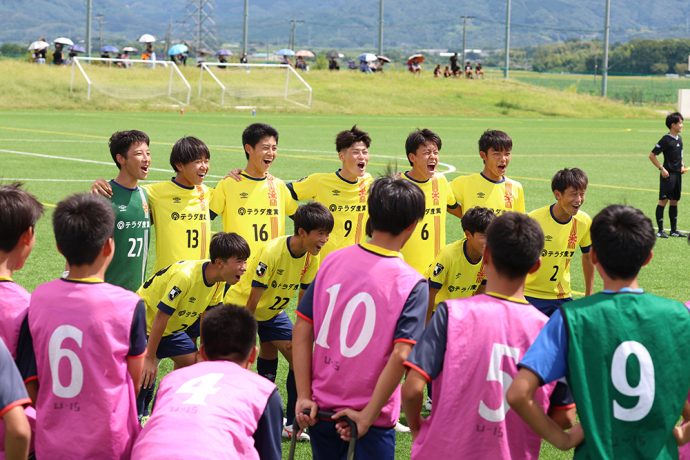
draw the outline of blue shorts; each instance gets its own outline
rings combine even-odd
[[[185,330],[166,336],[162,337],[156,352],[157,359],[160,359],[194,353],[197,351],[196,341],[200,334],[200,320],[198,319]]]
[[[285,312],[281,311],[277,316],[265,321],[257,321],[259,338],[260,342],[283,341],[292,341],[292,336],[293,324]]]
[[[309,428],[310,441],[314,460],[346,459],[348,443],[341,440],[335,428],[335,422],[321,421]],[[357,440],[355,451],[355,458],[385,460],[395,460],[395,430],[391,428],[384,428],[372,426],[364,437]]]
[[[571,297],[560,299],[542,299],[533,297],[525,296],[526,300],[544,314],[549,317],[563,304],[573,300]]]

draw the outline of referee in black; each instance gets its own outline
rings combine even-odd
[[[684,118],[680,113],[675,112],[668,115],[665,122],[669,132],[660,139],[649,155],[649,159],[660,172],[659,200],[656,209],[656,219],[658,226],[657,237],[663,238],[684,236],[677,229],[678,202],[681,197],[681,176],[688,170],[685,166],[683,160],[683,143],[680,134],[682,130]],[[670,200],[669,217],[671,228],[670,234],[664,233],[663,222],[664,209]],[[659,163],[657,156],[663,152],[663,164]]]

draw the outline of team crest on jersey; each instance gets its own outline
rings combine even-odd
[[[256,271],[257,276],[262,277],[265,275],[267,269],[267,265],[262,262],[259,262],[257,266]]]
[[[438,263],[436,263],[433,273],[434,276],[438,276],[444,269],[444,267],[442,264]]]
[[[332,195],[335,196],[340,196],[340,191],[335,189],[331,191]]]
[[[486,194],[482,192],[478,192],[477,194],[477,198],[481,199],[485,198]]]
[[[168,294],[168,297],[170,301],[173,301],[178,295],[182,293],[181,289],[180,289],[176,286],[174,286]]]
[[[174,204],[180,204],[181,202],[181,198],[177,197],[175,197],[172,199]]]
[[[249,194],[247,192],[244,192],[240,193],[240,198],[241,198],[245,199],[249,197]]]
[[[195,303],[196,300],[198,300],[194,297],[190,297],[188,300],[189,303]]]
[[[551,242],[553,238],[551,235],[545,235],[545,242]]]
[[[118,209],[120,212],[125,212],[127,209],[127,205],[120,205],[119,204]]]
[[[283,275],[284,271],[284,269],[278,269],[277,271],[277,275]]]

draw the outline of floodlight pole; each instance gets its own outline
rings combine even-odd
[[[92,0],[87,0],[86,5],[86,55],[91,57],[91,49],[92,51],[91,42],[92,20]]]
[[[100,50],[103,46],[103,36],[102,32],[103,25],[104,15],[100,14],[95,15],[99,25],[99,48]]]
[[[465,61],[466,57],[465,55],[466,45],[466,30],[467,20],[475,18],[472,16],[468,16],[464,15],[460,17],[463,19],[463,29],[462,50],[462,65],[464,66]]]
[[[610,0],[606,0],[605,14],[604,37],[604,53],[602,67],[602,86],[601,93],[602,97],[606,97],[607,95],[608,66],[609,54],[609,46],[610,24],[610,6],[611,2]]]
[[[243,29],[243,53],[246,57],[248,50],[248,12],[249,0],[244,0],[244,6]]]
[[[299,20],[291,19],[291,31],[289,45],[289,49],[293,50],[293,52],[295,48],[295,44],[296,26],[298,23],[301,24],[305,22],[303,20]]]
[[[511,0],[507,0],[506,13],[506,20],[505,43],[505,55],[504,76],[505,80],[509,78],[509,69],[510,59],[509,55],[510,45],[510,29],[511,7]]]
[[[384,0],[379,0],[379,20],[378,43],[378,55],[383,55],[383,39],[384,17]]]

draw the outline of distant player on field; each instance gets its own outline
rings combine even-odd
[[[148,256],[151,221],[149,206],[144,188],[139,186],[139,181],[147,178],[151,161],[148,135],[140,131],[132,130],[130,131],[119,131],[110,136],[109,147],[111,155],[119,171],[116,178],[108,182],[112,191],[110,198],[115,216],[115,228],[114,233],[115,253],[106,273],[105,281],[135,292],[144,281]]]
[[[196,260],[180,261],[160,270],[145,282],[136,293],[145,301],[148,340],[143,372],[143,389],[151,390],[154,386],[159,360],[168,357],[172,359],[176,368],[186,367],[196,362],[197,354],[196,340],[199,335],[199,326],[200,316],[208,308],[222,303],[225,283],[232,284],[237,283],[246,269],[246,261],[250,254],[248,243],[238,234],[219,232],[212,238],[210,248],[210,260]],[[143,392],[139,399],[139,415],[146,415],[148,402],[143,399],[151,397],[151,392]]]
[[[486,130],[479,139],[479,154],[485,164],[482,172],[456,178],[451,182],[450,186],[458,203],[464,211],[476,206],[489,208],[497,215],[508,211],[525,212],[525,198],[522,185],[518,182],[508,178],[505,175],[510,163],[513,144],[512,140],[507,133],[497,130]]]
[[[35,456],[42,458],[127,458],[140,427],[136,417],[135,390],[139,385],[146,342],[144,302],[132,292],[106,283],[103,279],[114,250],[113,245],[114,214],[109,202],[103,198],[87,194],[70,196],[58,204],[53,216],[53,228],[58,249],[70,266],[69,278],[50,281],[37,287],[31,297],[27,323],[23,326],[19,362],[32,362],[35,367],[38,384]]]
[[[202,318],[200,354],[204,361],[170,373],[160,382],[153,414],[137,439],[132,452],[132,459],[166,460],[172,458],[247,459],[278,460],[281,456],[282,401],[275,385],[247,369],[255,362],[257,351],[255,346],[257,329],[256,322],[246,309],[223,304],[210,310]]]
[[[405,145],[407,158],[412,168],[403,174],[403,178],[412,182],[421,189],[425,197],[425,213],[423,219],[405,245],[401,250],[406,262],[423,275],[446,244],[446,216],[448,212],[460,217],[460,209],[444,175],[437,172],[439,160],[439,152],[442,146],[442,142],[439,136],[429,129],[414,130],[407,138]]]
[[[684,407],[690,385],[690,361],[685,353],[672,351],[685,349],[690,337],[690,311],[679,302],[645,293],[638,285],[637,276],[641,267],[650,262],[655,235],[651,220],[638,210],[627,206],[613,205],[602,210],[594,219],[592,225],[592,259],[604,283],[604,291],[563,305],[553,315],[519,364],[520,370],[508,392],[508,400],[512,408],[544,439],[560,449],[567,449],[579,444],[574,458],[643,459],[677,458],[678,447],[674,438],[674,428]],[[547,419],[534,405],[533,396],[540,386],[566,376],[573,393],[581,425],[566,433]]]
[[[329,420],[316,422],[317,409],[339,411],[333,419],[346,415],[356,422],[359,439],[357,443],[356,458],[392,459],[395,454],[395,426],[400,414],[400,384],[404,371],[403,363],[423,330],[425,313],[428,303],[428,290],[426,279],[404,262],[399,252],[424,216],[425,197],[420,189],[407,180],[384,177],[376,180],[369,190],[368,204],[370,240],[332,253],[323,263],[314,282],[299,304],[293,342],[294,363],[298,387],[297,420],[301,428],[309,427],[314,458],[345,458],[347,444],[350,434],[346,424]],[[303,410],[310,410],[310,415],[304,415]]]
[[[589,252],[591,245],[590,230],[591,218],[580,209],[584,202],[588,181],[586,174],[579,168],[565,169],[557,172],[552,179],[551,187],[557,203],[530,212],[529,216],[533,218],[540,224],[545,236],[545,242],[541,260],[541,265],[537,271],[528,275],[525,287],[525,295],[528,301],[549,317],[562,303],[572,300],[571,278],[570,269],[572,259],[578,246],[582,253],[582,265],[585,287],[585,296],[592,293],[594,278],[594,270]]]
[[[685,166],[683,156],[683,143],[680,134],[682,130],[684,118],[680,113],[676,112],[667,115],[665,123],[670,132],[663,136],[649,154],[649,159],[660,172],[659,200],[656,209],[656,219],[658,227],[657,238],[667,238],[669,234],[664,233],[663,216],[666,205],[670,200],[669,217],[671,228],[670,236],[677,237],[683,236],[677,229],[678,202],[681,198],[682,182],[682,175],[689,171]],[[658,161],[657,157],[662,152],[664,157],[663,164]]]
[[[427,322],[438,303],[451,299],[469,297],[477,293],[483,292],[486,282],[485,273],[483,269],[483,255],[486,244],[486,230],[495,216],[494,212],[486,208],[475,207],[468,210],[463,216],[461,220],[465,237],[444,247],[434,262],[428,269],[427,276],[429,283],[429,308],[427,314]]]
[[[225,297],[225,303],[245,305],[257,320],[259,337],[262,348],[265,344],[274,345],[291,365],[286,381],[287,401],[285,437],[291,437],[296,399],[295,379],[292,369],[294,361],[292,355],[292,323],[284,310],[294,297],[295,292],[299,290],[299,300],[315,278],[320,262],[319,252],[326,243],[334,225],[331,213],[321,204],[314,202],[299,206],[294,215],[294,235],[281,237],[271,241],[252,258],[248,266],[248,274],[242,278],[240,282],[229,289]],[[272,381],[276,378],[278,359],[272,360],[259,358],[257,365],[258,373]],[[307,440],[305,435],[300,439]]]
[[[328,208],[334,216],[334,228],[327,243],[321,251],[322,260],[334,250],[357,244],[363,240],[367,216],[366,205],[368,189],[373,179],[366,170],[369,159],[369,150],[371,139],[367,133],[354,126],[350,129],[342,131],[337,134],[335,142],[338,156],[342,163],[340,168],[334,173],[314,173],[300,180],[287,185],[295,200],[315,200]]]
[[[26,317],[30,300],[30,294],[12,279],[13,273],[22,269],[34,246],[36,224],[43,212],[43,207],[35,197],[23,190],[19,184],[0,185],[0,342],[4,342],[9,352],[0,352],[0,366],[3,370],[0,387],[0,412],[5,423],[0,423],[0,458],[4,454],[9,458],[17,454],[4,449],[6,436],[15,447],[23,445],[24,437],[23,427],[28,424],[24,410],[35,398],[37,389],[35,380],[29,380],[31,372],[25,371],[15,379],[15,368],[21,326]],[[15,430],[6,435],[5,427]],[[27,409],[34,417],[33,409]]]
[[[220,181],[215,188],[210,205],[213,214],[223,215],[223,231],[239,233],[248,243],[252,254],[258,254],[259,250],[269,241],[285,235],[285,220],[295,212],[297,205],[283,181],[267,173],[277,157],[279,136],[277,130],[267,124],[255,123],[250,125],[243,131],[242,138],[247,164],[243,170],[234,170],[230,176]]]
[[[212,190],[202,183],[209,170],[210,152],[207,146],[199,139],[190,136],[179,139],[174,145],[170,154],[170,163],[176,174],[171,180],[144,185],[151,212],[151,219],[155,225],[156,245],[156,256],[154,270],[158,271],[180,260],[198,260],[207,258],[209,243],[211,236],[209,206]],[[92,186],[92,192],[108,197],[113,195],[112,186],[107,182],[99,178]]]
[[[535,339],[548,318],[528,304],[523,295],[525,276],[538,268],[544,237],[537,222],[523,214],[511,212],[498,217],[487,227],[484,263],[487,276],[486,293],[469,298],[449,300],[439,304],[431,322],[405,362],[408,372],[402,391],[404,409],[413,434],[412,459],[469,458],[538,459],[541,440],[507,405],[504,398],[505,388],[517,373],[517,363]],[[565,428],[574,413],[571,396],[563,388],[554,391],[555,383],[541,388],[536,398],[537,407],[542,413],[548,410]],[[423,390],[428,381],[433,384],[434,404],[431,416],[425,420],[420,417]]]

